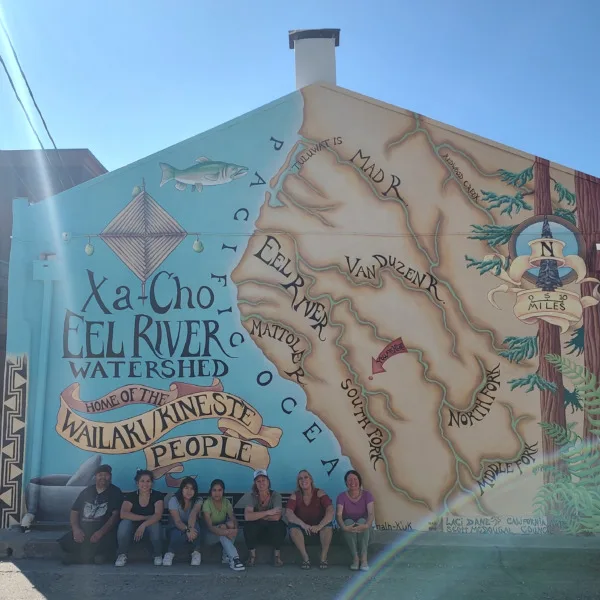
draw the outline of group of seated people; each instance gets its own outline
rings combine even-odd
[[[171,566],[176,554],[191,550],[191,566],[201,565],[201,547],[221,543],[223,562],[236,572],[245,570],[235,545],[239,526],[231,502],[224,497],[225,485],[221,479],[212,480],[206,498],[201,499],[196,480],[191,477],[182,478],[178,491],[168,501],[169,521],[166,531],[166,552],[163,556],[164,542],[162,523],[165,494],[153,489],[153,473],[147,470],[138,470],[135,476],[137,490],[124,494],[112,482],[112,468],[108,465],[100,465],[95,472],[95,483],[82,491],[72,506],[70,517],[71,530],[59,540],[67,563],[103,563],[116,557],[115,567],[125,567],[131,545],[145,540],[151,544],[154,566]],[[327,556],[333,533],[334,520],[342,531],[352,555],[351,569],[367,571],[369,567],[367,553],[370,533],[374,519],[374,500],[369,491],[363,489],[360,474],[352,469],[345,474],[346,490],[338,495],[335,509],[329,496],[316,486],[310,472],[303,470],[297,474],[297,489],[291,495],[284,510],[281,494],[271,488],[271,482],[265,470],[256,470],[252,490],[244,495],[236,506],[244,509],[243,536],[248,550],[247,567],[255,566],[257,546],[263,544],[273,547],[275,566],[283,566],[280,550],[287,533],[301,555],[303,570],[312,568],[304,541],[310,536],[319,536],[321,550],[319,568],[328,569]]]

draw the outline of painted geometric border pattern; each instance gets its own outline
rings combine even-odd
[[[6,356],[3,396],[3,400],[0,406],[0,528],[7,528],[20,522],[23,490],[23,467],[25,448],[25,420],[27,400],[28,376],[28,360],[26,355]]]

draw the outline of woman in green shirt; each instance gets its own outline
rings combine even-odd
[[[231,569],[235,571],[241,571],[245,570],[234,544],[238,531],[238,524],[233,512],[232,504],[228,499],[223,497],[225,485],[221,479],[216,479],[210,484],[209,496],[202,505],[202,510],[208,531],[205,542],[208,546],[220,542],[223,548],[223,561],[229,563]]]

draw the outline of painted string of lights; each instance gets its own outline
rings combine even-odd
[[[183,240],[190,236],[196,236],[191,249],[200,254],[204,249],[199,232],[188,232],[162,207],[146,192],[144,179],[142,185],[134,187],[131,200],[127,206],[116,215],[103,231],[97,234],[73,234],[66,232],[62,234],[64,243],[76,239],[88,239],[83,251],[89,256],[93,255],[95,250],[92,239],[100,238],[131,271],[140,279],[142,287],[142,297],[145,297],[145,284],[149,277],[180,244]]]

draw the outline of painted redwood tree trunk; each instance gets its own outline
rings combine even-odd
[[[539,353],[539,376],[556,385],[556,392],[545,390],[540,391],[541,413],[541,422],[551,423],[566,427],[566,415],[564,401],[564,390],[562,374],[544,359],[547,354],[561,355],[560,329],[555,325],[540,320],[538,337]],[[549,161],[536,156],[534,170],[535,184],[534,211],[537,216],[552,215],[553,211],[552,207],[550,187]],[[558,460],[558,447],[547,434],[542,433],[542,444],[544,460],[544,464],[561,467]],[[544,483],[551,483],[555,481],[554,473],[544,470]]]
[[[575,186],[578,227],[583,237],[586,248],[586,264],[588,276],[598,277],[600,265],[597,258],[596,243],[600,241],[600,179],[580,172],[575,172]],[[583,315],[584,339],[584,363],[586,368],[600,380],[600,305],[585,308]],[[582,296],[587,296],[591,294],[596,284],[584,283],[581,287]],[[590,439],[589,426],[586,414],[584,420],[584,436]]]

